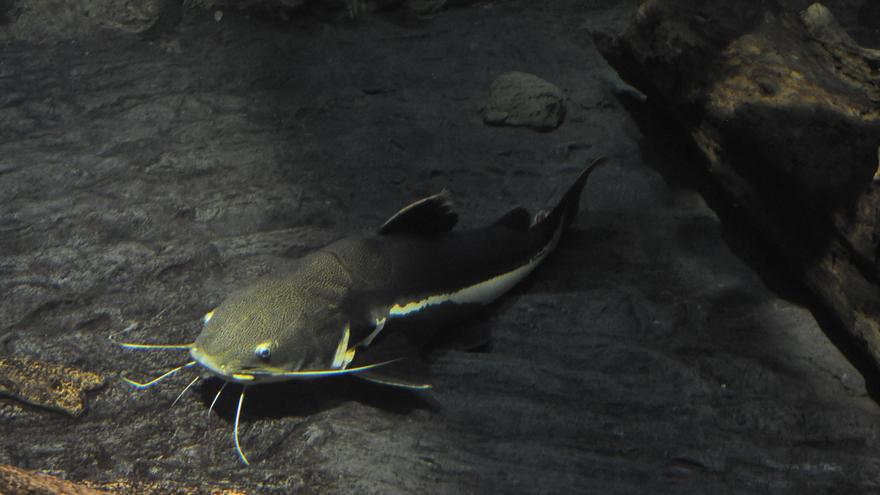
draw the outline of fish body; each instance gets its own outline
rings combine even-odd
[[[242,383],[233,431],[237,453],[244,464],[249,463],[239,443],[238,426],[247,387],[254,384],[348,374],[381,384],[418,390],[431,387],[426,367],[419,357],[420,351],[449,326],[498,298],[531,273],[552,252],[578,212],[580,194],[590,173],[604,160],[599,159],[584,170],[552,209],[531,216],[523,207],[516,207],[486,228],[453,231],[457,219],[445,192],[416,201],[389,218],[376,233],[343,238],[297,260],[292,267],[264,277],[232,293],[219,306],[204,316],[203,330],[192,344],[119,344],[126,349],[188,350],[192,360],[144,383],[124,379],[138,389],[148,388],[184,369],[199,365],[224,381],[209,409],[209,413],[229,382]],[[485,343],[487,335],[471,336],[470,343]],[[178,396],[177,400],[199,379],[197,375]]]
[[[590,172],[599,164],[595,163],[581,173],[560,202],[551,210],[532,217],[521,207],[516,208],[491,225],[480,229],[453,231],[457,218],[444,192],[413,203],[390,218],[375,234],[343,238],[296,261],[294,267],[282,273],[269,275],[233,293],[205,318],[205,326],[189,351],[195,361],[223,379],[247,384],[350,373],[361,378],[402,387],[429,388],[424,376],[407,379],[405,366],[418,360],[418,353],[444,326],[497,299],[533,271],[555,247],[577,213],[580,193]]]

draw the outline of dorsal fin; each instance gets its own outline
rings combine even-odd
[[[517,206],[502,216],[494,222],[494,226],[505,227],[520,231],[527,231],[531,225],[531,216],[525,208],[521,206]]]
[[[379,233],[386,235],[406,233],[407,234],[432,234],[450,231],[457,222],[458,216],[453,210],[451,203],[448,198],[449,192],[445,189],[441,192],[414,202],[400,210],[387,220],[379,229]]]

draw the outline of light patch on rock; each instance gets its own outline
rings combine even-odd
[[[86,406],[85,393],[103,386],[105,379],[100,375],[70,367],[47,363],[23,356],[7,356],[0,359],[0,395],[13,397],[21,402],[62,412],[75,417],[83,413]]]
[[[405,3],[406,8],[415,13],[421,15],[426,15],[433,14],[441,10],[446,4],[447,0],[406,0]]]

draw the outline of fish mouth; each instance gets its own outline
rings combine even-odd
[[[228,372],[225,366],[218,365],[211,357],[195,346],[190,349],[190,356],[200,365],[218,377],[225,381],[230,381],[238,383],[247,384],[252,383],[258,380],[257,375],[245,372]]]
[[[291,376],[283,370],[276,370],[257,368],[246,368],[230,371],[225,365],[220,365],[209,355],[197,347],[193,346],[190,350],[191,357],[200,365],[219,378],[225,381],[243,384],[265,383],[289,380]]]
[[[275,369],[252,368],[248,369],[240,369],[230,373],[225,366],[216,364],[213,358],[194,346],[190,350],[191,357],[200,365],[223,380],[243,384],[266,383],[284,381],[295,379],[306,380],[334,376],[353,374],[396,362],[399,358],[383,362],[375,363],[354,368],[336,369],[323,369],[290,371]]]

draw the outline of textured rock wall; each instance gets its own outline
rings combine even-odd
[[[152,30],[173,26],[180,18],[184,6],[182,2],[174,0],[11,0],[4,6],[0,5],[6,25],[5,29],[0,29],[0,37],[38,42],[49,42],[60,39],[90,36],[95,30],[104,28],[133,33],[146,33]]]
[[[67,39],[78,39],[91,36],[98,30],[108,29],[154,37],[170,31],[179,23],[185,10],[192,9],[213,11],[216,21],[222,20],[224,10],[251,12],[283,20],[289,20],[301,7],[310,6],[353,19],[368,13],[402,7],[405,12],[416,15],[431,15],[446,7],[463,6],[476,0],[113,0],[1,0],[0,5],[0,40],[22,40],[41,43],[47,43]]]

